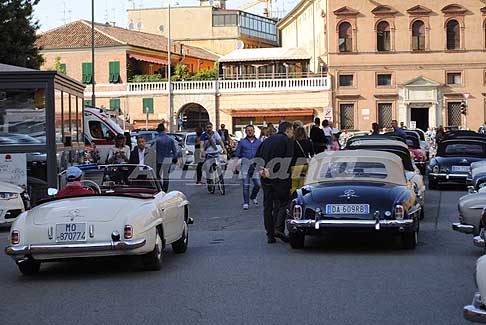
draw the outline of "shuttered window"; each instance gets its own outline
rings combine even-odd
[[[120,99],[110,99],[110,110],[114,111],[119,113],[120,111]]]
[[[392,116],[392,104],[390,103],[378,103],[378,123],[380,128],[391,128]]]
[[[82,82],[85,84],[91,84],[92,82],[92,63],[82,63]]]
[[[355,129],[354,124],[354,104],[340,104],[340,115],[341,129],[346,130],[353,130]]]
[[[148,110],[149,115],[154,113],[153,101],[153,98],[143,98],[143,113],[146,114]]]
[[[448,110],[448,126],[461,126],[462,122],[461,109],[461,102],[449,102],[447,106]]]
[[[109,62],[109,83],[118,83],[120,80],[120,62],[118,61],[112,61],[114,62]]]
[[[60,73],[66,74],[66,65],[65,63],[61,63],[59,67]]]

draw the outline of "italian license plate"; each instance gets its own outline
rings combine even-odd
[[[369,204],[327,204],[326,207],[326,214],[331,215],[344,215],[369,214]]]
[[[56,242],[73,242],[86,241],[86,223],[68,223],[64,224],[56,224]]]
[[[452,172],[469,172],[470,170],[470,166],[452,166]]]

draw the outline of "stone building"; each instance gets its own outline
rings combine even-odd
[[[370,128],[371,123],[376,121],[383,127],[389,127],[392,119],[396,119],[410,126],[416,126],[423,129],[440,126],[465,126],[474,130],[486,121],[486,5],[483,1],[467,0],[414,0],[388,0],[384,1],[362,0],[325,0],[307,1],[303,0],[277,24],[282,33],[282,47],[304,47],[311,56],[311,68],[316,72],[321,69],[325,69],[332,78],[333,91],[331,103],[334,118],[343,129],[354,130],[365,130]],[[460,111],[461,104],[467,98],[467,116],[462,115]]]

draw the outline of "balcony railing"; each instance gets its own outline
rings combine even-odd
[[[308,91],[330,90],[331,86],[329,77],[319,77],[315,78],[300,78],[278,79],[223,80],[207,81],[184,81],[172,82],[172,93],[177,94],[196,94],[241,93],[283,91],[291,91],[295,90]],[[128,93],[155,94],[163,94],[168,92],[167,82],[149,82],[145,83],[128,83]]]

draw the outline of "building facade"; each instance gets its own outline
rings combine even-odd
[[[332,109],[334,118],[343,129],[354,130],[367,130],[375,120],[383,127],[389,127],[393,118],[413,127],[461,126],[476,129],[486,121],[486,7],[483,1],[461,0],[449,1],[403,0],[373,1],[351,0],[322,0],[320,4],[323,27],[315,33],[326,39],[327,49],[316,56],[314,60],[322,60],[333,81]],[[286,32],[290,20],[300,20],[294,15],[285,18],[278,24],[282,31],[282,43],[286,45],[286,38],[295,38],[294,34]],[[461,114],[461,105],[464,101],[468,105],[467,115]],[[312,20],[308,18],[301,23],[310,26]]]
[[[151,96],[140,95],[135,92],[126,92],[130,85],[142,81],[160,81],[167,78],[168,55],[167,50],[167,39],[163,36],[129,30],[102,24],[95,24],[95,39],[96,43],[95,54],[95,76],[92,75],[91,50],[91,22],[80,20],[43,33],[39,35],[36,44],[42,48],[41,53],[45,60],[41,68],[43,70],[59,70],[70,77],[80,81],[87,85],[85,92],[85,105],[92,105],[91,97],[92,93],[92,82],[95,81],[96,106],[110,110],[124,117],[129,117],[131,123],[146,125],[147,119],[150,125],[155,125],[162,119],[167,119],[167,111],[163,109],[157,109],[158,102]],[[200,48],[173,41],[172,46],[171,60],[172,72],[177,64],[185,64],[188,73],[196,73],[200,71],[213,69],[218,56],[213,53]]]
[[[187,44],[205,48],[222,55],[227,54],[238,48],[261,48],[278,46],[279,42],[278,31],[275,20],[238,10],[229,10],[225,9],[224,1],[209,2],[200,0],[200,6],[178,7],[171,7],[170,11],[171,21],[171,39]],[[169,8],[148,8],[146,9],[128,9],[128,29],[143,31],[168,37],[168,28]]]

